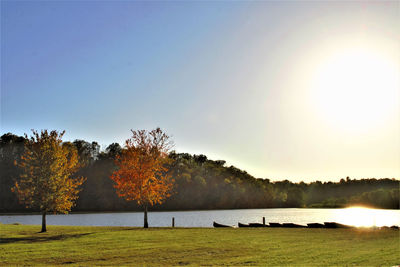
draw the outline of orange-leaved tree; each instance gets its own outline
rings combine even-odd
[[[78,154],[76,148],[70,143],[63,143],[62,140],[65,131],[61,132],[43,130],[39,133],[32,129],[33,135],[29,139],[25,133],[26,141],[24,145],[25,149],[24,153],[16,164],[22,169],[22,173],[11,190],[17,194],[21,203],[25,204],[27,208],[39,208],[42,214],[42,232],[46,232],[46,213],[51,212],[55,212],[68,213],[74,205],[80,191],[79,187],[86,179],[82,177],[73,177],[80,166],[78,159]]]
[[[159,128],[149,131],[143,130],[132,131],[132,137],[126,141],[125,147],[120,155],[116,157],[115,162],[117,169],[110,177],[115,183],[115,187],[118,195],[124,198],[128,201],[135,201],[144,208],[144,228],[148,228],[147,212],[149,205],[160,204],[170,196],[174,181],[170,175],[168,165],[170,161],[168,154],[173,145],[170,137]]]

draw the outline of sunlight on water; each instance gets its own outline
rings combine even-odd
[[[367,207],[350,207],[345,209],[335,210],[335,216],[338,222],[349,225],[360,227],[367,227],[378,226],[376,227],[384,226],[388,226],[396,224],[399,219],[388,215],[384,210],[365,208]]]
[[[311,209],[305,208],[249,209],[223,210],[185,211],[149,212],[149,223],[151,227],[170,227],[172,218],[175,218],[175,225],[178,227],[213,227],[213,221],[224,224],[237,226],[238,222],[245,223],[262,223],[264,216],[267,223],[271,222],[284,223],[293,223],[303,225],[307,225],[307,223],[317,223],[332,222],[363,227],[400,225],[400,210],[371,209],[359,207],[354,207],[345,209]],[[99,226],[143,226],[143,212],[116,212],[114,213],[84,213],[49,215],[47,221],[49,225],[76,225]],[[41,215],[37,214],[17,215],[0,215],[0,223],[6,224],[18,222],[24,224],[41,224]]]

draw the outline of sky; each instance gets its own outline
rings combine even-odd
[[[67,130],[63,140],[81,139],[98,142],[103,149],[113,142],[123,143],[130,135],[130,129],[152,129],[159,127],[172,136],[175,151],[206,155],[213,160],[222,159],[258,178],[298,181],[337,181],[341,178],[400,178],[400,1],[394,1],[113,1],[6,1],[1,1],[1,133],[11,132],[18,135],[29,134],[31,129]]]

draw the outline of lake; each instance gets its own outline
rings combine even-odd
[[[173,216],[175,217],[175,227],[212,227],[213,221],[224,224],[237,226],[238,222],[244,223],[257,222],[261,223],[264,216],[267,222],[292,223],[305,225],[309,223],[335,222],[357,226],[389,226],[396,225],[400,226],[400,210],[385,210],[360,208],[335,209],[315,209],[299,208],[255,209],[219,210],[192,211],[149,212],[149,227],[170,227]],[[143,226],[143,212],[117,212],[113,213],[75,213],[64,215],[46,215],[47,225],[71,225],[94,226]],[[41,215],[37,214],[33,215],[0,215],[0,222],[4,224],[16,223],[27,224],[41,224]]]

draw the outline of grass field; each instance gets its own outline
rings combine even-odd
[[[10,225],[0,224],[0,265],[47,265],[67,264],[87,266],[92,265],[264,265],[303,265],[324,266],[328,265],[387,266],[392,266],[400,264],[400,246],[399,231],[390,229],[284,229],[280,228],[248,229],[233,229],[183,228],[153,228],[147,229],[123,227],[85,227],[63,226],[48,226],[48,233],[38,233],[40,226],[22,225]]]

